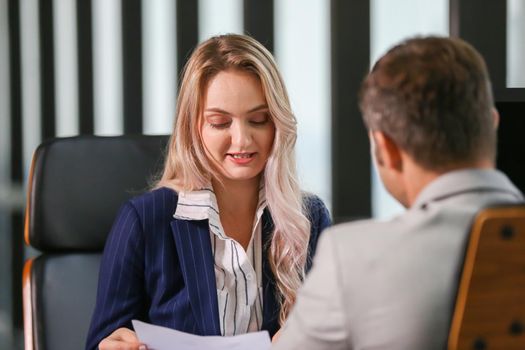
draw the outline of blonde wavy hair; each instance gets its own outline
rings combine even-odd
[[[279,323],[282,325],[295,301],[297,292],[304,278],[308,244],[310,233],[310,223],[306,216],[302,195],[297,179],[294,148],[297,136],[296,120],[291,110],[288,95],[282,78],[271,54],[264,46],[249,36],[229,34],[213,37],[200,44],[192,54],[183,71],[178,97],[174,129],[169,142],[163,173],[155,187],[165,186],[188,191],[202,188],[209,183],[211,177],[218,177],[217,171],[209,163],[202,142],[194,142],[201,139],[199,129],[203,107],[203,102],[208,82],[219,72],[230,69],[236,69],[249,72],[257,76],[260,81],[276,131],[272,150],[264,170],[264,179],[267,203],[274,223],[274,230],[271,240],[268,259],[275,278],[277,290],[276,296],[280,306]]]

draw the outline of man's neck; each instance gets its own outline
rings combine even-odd
[[[493,161],[488,159],[483,159],[479,161],[467,162],[459,164],[452,164],[439,170],[432,170],[426,169],[411,160],[408,161],[404,160],[404,169],[405,173],[403,179],[405,190],[405,194],[404,203],[407,207],[411,207],[423,189],[440,176],[453,171],[465,169],[493,169],[495,166]]]

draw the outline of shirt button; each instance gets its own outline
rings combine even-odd
[[[252,280],[253,279],[253,275],[250,273],[249,272],[246,276],[247,280]]]

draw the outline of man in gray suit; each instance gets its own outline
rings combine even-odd
[[[467,235],[475,213],[482,208],[495,203],[523,201],[522,195],[504,174],[495,169],[497,113],[494,107],[487,68],[482,58],[474,48],[460,39],[428,37],[410,39],[392,48],[375,65],[363,82],[360,100],[361,111],[368,130],[376,165],[387,190],[408,209],[405,213],[388,221],[364,221],[337,225],[323,234],[314,261],[314,265],[299,293],[297,301],[275,345],[275,349],[419,349],[445,349]]]

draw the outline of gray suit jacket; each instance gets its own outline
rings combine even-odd
[[[472,219],[478,210],[491,204],[523,201],[522,195],[504,174],[494,170],[462,170],[445,174],[431,183],[421,192],[413,206],[403,214],[389,221],[382,222],[369,220],[338,225],[325,232],[320,241],[313,267],[299,293],[298,300],[274,349],[355,349],[426,350],[446,348],[446,343],[466,241]]]

